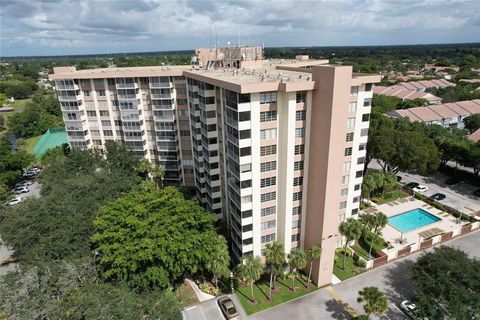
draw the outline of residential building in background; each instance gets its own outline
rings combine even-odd
[[[435,79],[433,80],[425,80],[399,83],[395,85],[387,87],[383,86],[376,86],[374,90],[374,94],[381,94],[389,96],[394,96],[399,98],[402,100],[407,100],[424,99],[429,101],[429,104],[442,104],[442,99],[432,94],[424,91],[429,88],[444,88],[456,85],[444,79]]]
[[[130,147],[136,154],[167,168],[166,183],[195,188],[198,197],[206,207],[227,222],[234,257],[238,262],[246,255],[264,256],[267,243],[278,241],[284,245],[287,253],[294,248],[307,249],[316,243],[322,247],[322,258],[314,264],[313,280],[318,285],[331,283],[335,249],[344,243],[338,231],[339,224],[347,218],[358,215],[374,82],[380,82],[380,75],[353,74],[351,66],[329,65],[327,60],[310,60],[305,55],[293,60],[264,60],[262,47],[234,47],[219,49],[197,49],[192,66],[116,68],[77,71],[73,68],[56,68],[50,78],[55,81],[69,138],[74,147],[102,149],[106,140],[118,140]]]
[[[389,112],[387,115],[398,118],[402,117],[406,117],[412,122],[422,122],[428,124],[436,124],[447,128],[452,127],[463,129],[464,125],[463,121],[466,117],[480,113],[480,99],[475,99],[477,100],[462,101],[437,105],[432,105],[424,107],[417,107],[406,109],[400,109]]]

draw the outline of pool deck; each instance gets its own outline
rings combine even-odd
[[[441,219],[438,221],[410,231],[403,233],[388,224],[385,227],[382,231],[384,239],[392,245],[396,250],[401,249],[411,244],[426,240],[421,237],[420,233],[433,228],[437,228],[442,230],[442,234],[457,229],[466,223],[464,222],[459,222],[456,218],[449,214],[433,207],[422,201],[410,197],[405,199],[404,202],[397,201],[381,205],[375,205],[375,208],[379,211],[383,212],[387,217],[391,217],[409,211],[420,208]]]

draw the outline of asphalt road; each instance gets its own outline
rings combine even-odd
[[[309,295],[254,315],[247,319],[263,320],[278,319],[278,320],[309,319],[327,319],[346,320],[352,318],[333,299],[334,295],[339,298],[353,308],[357,313],[362,314],[362,309],[361,305],[357,303],[358,291],[367,286],[376,286],[386,294],[390,302],[389,311],[379,319],[399,320],[407,319],[405,315],[398,309],[398,304],[405,299],[411,298],[412,294],[412,289],[407,278],[407,272],[409,265],[415,261],[421,253],[419,253],[370,271],[340,283],[330,288],[324,288]],[[480,258],[480,230],[466,236],[447,242],[446,245],[459,248],[467,252],[474,257]],[[372,316],[371,319],[378,319]]]
[[[225,319],[218,306],[217,301],[218,297],[195,305],[184,309],[182,313],[184,320],[225,320]],[[247,319],[246,314],[243,309],[239,308],[241,305],[236,296],[234,295],[228,295],[232,300],[239,310],[240,314],[240,319]]]

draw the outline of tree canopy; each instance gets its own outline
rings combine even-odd
[[[434,249],[434,251],[425,253],[418,259],[411,269],[411,277],[417,296],[417,303],[424,316],[432,317],[439,309],[431,306],[439,305],[443,307],[452,318],[459,319],[474,319],[474,316],[480,315],[480,260],[471,258],[464,252],[458,249],[443,246]]]
[[[152,288],[165,288],[176,285],[183,280],[182,276],[186,273],[193,274],[206,267],[214,255],[219,246],[224,246],[225,240],[214,230],[214,217],[209,214],[196,202],[185,199],[180,191],[173,187],[168,187],[159,190],[150,183],[134,190],[113,202],[105,205],[101,208],[94,221],[96,232],[92,239],[94,246],[94,250],[101,254],[99,261],[101,275],[107,280],[124,281],[134,288],[141,290]]]

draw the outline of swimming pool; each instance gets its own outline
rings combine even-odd
[[[438,221],[441,219],[433,215],[422,209],[418,208],[413,210],[402,213],[388,218],[388,224],[401,232],[408,232]]]

